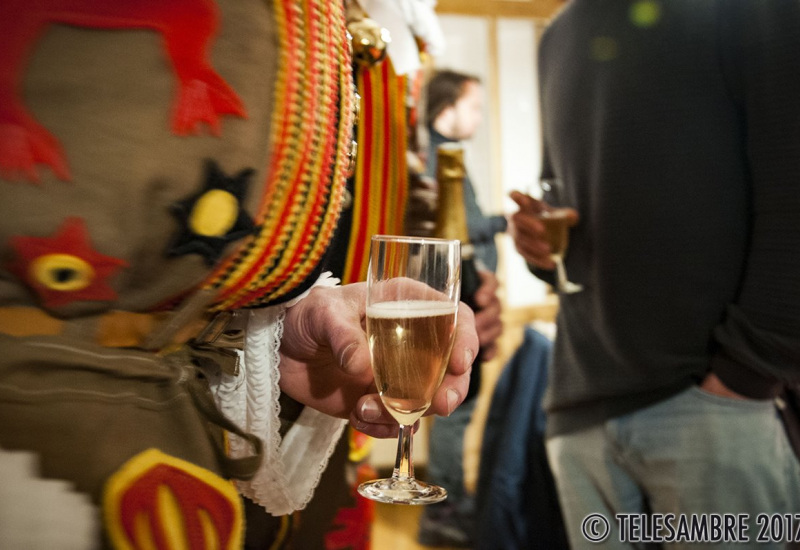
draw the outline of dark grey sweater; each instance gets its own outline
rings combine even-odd
[[[572,0],[546,30],[540,49],[540,78],[547,174],[564,180],[582,221],[573,230],[566,264],[571,279],[586,286],[583,292],[562,297],[554,359],[546,402],[550,434],[565,433],[646,406],[688,387],[712,369],[731,389],[755,398],[773,397],[782,383],[800,381],[800,2],[796,0],[674,0],[647,3],[624,0]]]

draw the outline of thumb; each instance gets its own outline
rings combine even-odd
[[[516,190],[512,190],[509,194],[509,196],[519,207],[524,208],[528,203],[530,197]]]
[[[547,205],[542,201],[537,200],[530,196],[516,190],[512,190],[509,194],[509,197],[520,207],[520,211],[530,213],[537,214],[547,209]]]
[[[578,224],[580,216],[576,210],[572,208],[567,208],[566,218],[567,218],[569,227],[572,227]]]
[[[368,343],[365,333],[361,330],[349,330],[346,328],[343,330],[334,330],[332,334],[330,343],[333,356],[336,358],[339,368],[348,375],[356,376],[360,376],[371,372],[371,361]]]

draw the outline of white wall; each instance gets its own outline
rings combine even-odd
[[[487,213],[514,212],[517,206],[506,196],[512,189],[525,190],[538,176],[541,165],[538,100],[536,80],[536,29],[534,20],[453,15],[440,15],[440,21],[447,43],[444,53],[435,59],[435,68],[448,68],[476,75],[482,79],[487,93],[484,122],[477,135],[465,145],[466,163],[482,209]],[[548,287],[530,274],[509,237],[503,236],[501,240],[501,273],[506,289],[506,306],[521,307],[543,302]]]
[[[500,159],[491,159],[491,122],[492,116],[489,92],[491,80],[490,59],[490,33],[489,22],[486,18],[468,16],[448,15],[439,17],[447,44],[444,54],[435,59],[436,69],[451,69],[479,77],[484,84],[487,100],[484,104],[483,123],[474,137],[465,144],[465,162],[481,206],[485,212],[501,212],[501,206],[497,204],[492,192],[493,182],[493,163]]]

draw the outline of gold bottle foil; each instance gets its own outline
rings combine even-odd
[[[455,143],[447,143],[437,147],[437,165],[436,178],[438,185],[438,205],[436,219],[436,228],[434,236],[447,239],[459,239],[462,243],[462,250],[469,242],[467,223],[463,195],[463,183],[466,173],[464,165],[464,155],[462,146]]]

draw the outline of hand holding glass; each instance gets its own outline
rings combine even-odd
[[[568,247],[570,226],[574,225],[574,210],[566,206],[562,184],[560,180],[543,180],[535,184],[536,188],[530,194],[542,200],[549,201],[556,206],[549,206],[540,212],[539,217],[545,228],[545,239],[549,244],[551,252],[551,259],[556,263],[557,291],[561,293],[568,294],[579,292],[583,290],[583,286],[570,281],[567,276],[564,259]]]
[[[398,450],[392,477],[363,483],[357,489],[363,496],[380,502],[410,504],[429,504],[446,499],[445,489],[415,479],[412,460],[413,426],[430,406],[432,399],[444,376],[455,337],[460,283],[460,243],[456,240],[385,236],[372,237],[367,283],[367,332],[375,381],[384,406],[399,423]]]

